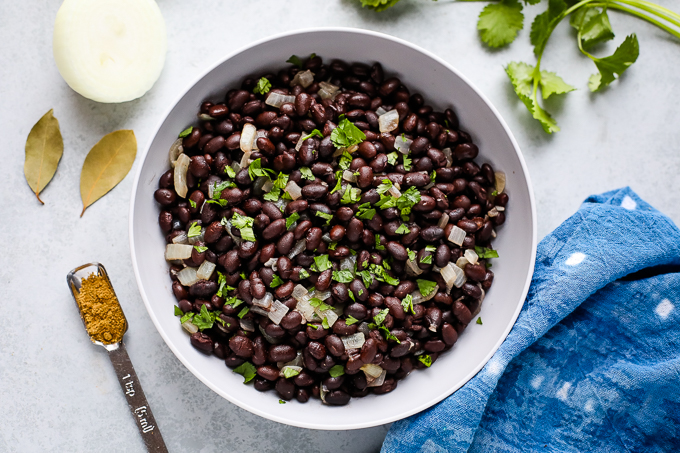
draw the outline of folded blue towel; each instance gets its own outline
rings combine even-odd
[[[663,452],[680,451],[680,232],[671,220],[642,200],[630,189],[626,188],[587,198],[578,212],[540,242],[531,287],[517,322],[501,347],[481,371],[453,395],[428,410],[393,424],[383,445],[382,452]]]

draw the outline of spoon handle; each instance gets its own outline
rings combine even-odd
[[[141,385],[125,347],[121,341],[116,349],[108,349],[110,359],[117,376],[122,389],[126,396],[127,402],[137,425],[148,452],[159,453],[167,453],[167,449],[161,434],[145,396]]]

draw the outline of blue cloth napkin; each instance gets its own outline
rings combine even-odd
[[[481,371],[459,390],[436,406],[392,425],[382,447],[382,452],[646,452],[680,452],[680,232],[671,220],[642,200],[629,187],[588,198],[576,213],[540,242],[531,287],[517,322],[501,347]]]

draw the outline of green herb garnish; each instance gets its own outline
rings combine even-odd
[[[258,80],[258,81],[253,91],[254,94],[258,94],[263,95],[269,92],[272,86],[269,80],[263,77]]]
[[[297,212],[293,212],[286,220],[286,230],[290,229],[293,224],[300,218],[300,216]]]
[[[402,223],[397,229],[395,232],[397,234],[406,234],[410,233],[410,231],[408,227],[404,224]]]
[[[299,57],[295,55],[292,55],[286,62],[298,67],[301,69],[303,68],[303,64]]]
[[[418,360],[422,363],[427,367],[430,367],[432,363],[432,359],[430,355],[423,354],[423,355],[418,356]]]
[[[202,253],[208,250],[208,247],[202,246],[196,246],[195,244],[194,248],[198,253]]]
[[[239,312],[237,316],[241,319],[249,312],[249,307],[246,306]]]
[[[345,320],[346,325],[351,325],[360,322],[359,320],[351,316],[348,316]]]
[[[190,238],[199,236],[201,233],[201,226],[199,226],[195,221],[190,227],[189,232],[188,230],[187,236]]]
[[[331,132],[331,141],[337,148],[348,147],[353,145],[357,145],[366,139],[366,135],[343,115],[340,115],[340,120],[336,128]]]
[[[180,133],[178,137],[181,138],[182,138],[186,137],[192,133],[194,127],[190,126],[181,132]]]
[[[413,305],[413,298],[411,294],[409,294],[402,300],[401,304],[404,309],[404,312],[408,313],[409,311],[414,315],[416,314],[415,313]]]
[[[244,384],[250,382],[256,375],[256,368],[252,363],[248,362],[244,362],[244,363],[235,368],[232,372],[242,375],[244,378]]]
[[[301,371],[288,367],[284,367],[283,370],[283,377],[287,379],[297,376],[300,372]]]
[[[326,225],[330,224],[330,222],[333,218],[333,216],[332,214],[328,214],[324,212],[320,211],[317,211],[315,215],[322,218],[326,219]]]
[[[283,284],[284,283],[283,281],[278,275],[274,274],[273,277],[272,281],[270,285],[270,288],[275,288]]]
[[[337,377],[341,376],[345,374],[344,367],[341,365],[334,365],[329,371],[330,376],[334,378]]]
[[[489,248],[477,246],[475,246],[475,251],[479,258],[483,259],[498,258],[499,256],[497,251]]]
[[[344,269],[346,270],[334,271],[333,271],[332,275],[332,279],[339,282],[344,283],[349,283],[353,281],[354,277],[351,271]]]
[[[370,207],[370,203],[367,202],[359,206],[359,211],[355,214],[358,219],[368,220],[372,219],[375,215],[376,214],[376,210],[375,209]]]
[[[437,286],[436,282],[429,281],[427,280],[417,279],[417,283],[419,288],[420,293],[425,297],[429,296],[432,292],[436,290]]]
[[[477,322],[476,320],[476,324],[482,325],[483,324],[482,321],[481,317],[478,317]]]
[[[312,181],[316,179],[315,178],[310,168],[306,167],[301,167],[300,170],[301,174],[303,179],[312,180]]]

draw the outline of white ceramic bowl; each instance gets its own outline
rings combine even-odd
[[[195,376],[222,397],[251,412],[278,422],[306,428],[336,430],[364,428],[392,422],[428,408],[457,390],[479,371],[498,348],[513,326],[529,287],[536,250],[536,219],[533,195],[525,163],[515,140],[497,111],[482,94],[453,67],[431,53],[397,38],[364,30],[333,28],[292,32],[265,39],[229,55],[198,78],[169,109],[159,125],[149,147],[141,156],[142,161],[133,188],[130,217],[130,236],[132,260],[140,292],[152,320],[170,349]],[[272,392],[261,393],[242,383],[243,377],[233,373],[218,358],[206,356],[193,348],[173,312],[174,298],[164,256],[165,241],[158,227],[159,208],[153,197],[159,176],[168,169],[168,150],[180,131],[195,121],[198,107],[204,99],[222,99],[227,89],[238,86],[245,76],[280,69],[292,54],[304,56],[315,52],[327,61],[337,58],[350,62],[381,62],[387,74],[398,76],[413,92],[420,92],[431,105],[442,110],[453,105],[460,119],[462,129],[469,132],[480,149],[479,163],[488,162],[507,173],[507,192],[510,196],[507,220],[494,244],[502,258],[494,260],[495,282],[484,302],[481,314],[484,325],[470,324],[452,350],[442,356],[432,368],[414,371],[390,394],[354,399],[344,407],[324,406],[316,399],[302,405],[294,401],[284,405],[278,404],[278,397]]]

